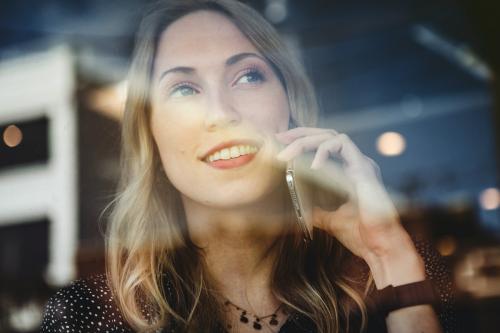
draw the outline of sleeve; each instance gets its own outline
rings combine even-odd
[[[132,332],[124,322],[113,303],[113,299],[109,290],[95,279],[93,280],[77,280],[67,287],[61,289],[49,299],[45,307],[41,328],[41,333],[64,332]]]
[[[457,332],[456,318],[455,297],[453,290],[452,277],[450,266],[446,259],[438,253],[431,243],[421,239],[414,239],[415,246],[422,257],[424,261],[427,276],[433,283],[439,296],[439,302],[436,311],[444,333],[452,333]]]

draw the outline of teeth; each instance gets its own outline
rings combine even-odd
[[[218,150],[215,154],[211,155],[212,159],[213,160],[217,160],[221,158],[220,153]]]
[[[240,156],[240,149],[236,146],[234,146],[230,148],[230,156],[231,158],[235,158]]]
[[[230,150],[226,148],[225,148],[221,150],[220,153],[222,159],[226,160],[230,158]]]
[[[233,146],[229,148],[225,148],[218,151],[211,155],[206,158],[206,161],[211,162],[222,159],[225,160],[232,158],[235,158],[244,155],[255,153],[258,151],[258,148],[254,146],[246,145],[239,145],[237,146]]]

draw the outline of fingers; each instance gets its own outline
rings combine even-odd
[[[364,160],[365,156],[347,135],[343,133],[340,134],[335,137],[340,141],[341,147],[339,150],[339,154],[341,158],[345,161],[348,166],[352,166],[360,164]]]
[[[282,142],[288,144],[276,157],[281,160],[288,161],[307,151],[316,151],[314,158],[311,165],[311,169],[318,169],[325,165],[328,159],[333,156],[338,156],[344,163],[345,170],[353,180],[361,180],[370,179],[374,177],[381,182],[382,180],[380,169],[376,162],[362,153],[350,138],[346,134],[338,132],[332,129],[328,129],[304,127],[298,127],[287,131],[276,134],[276,138]]]
[[[276,134],[276,138],[285,143],[290,143],[299,138],[306,136],[320,134],[328,133],[332,136],[336,135],[339,133],[332,129],[317,128],[307,127],[298,127],[282,132]]]
[[[340,140],[334,139],[330,139],[320,144],[318,148],[315,156],[312,162],[311,167],[313,169],[319,169],[325,164],[329,157],[335,154],[338,154],[342,146]]]
[[[320,167],[329,156],[333,154],[338,153],[345,162],[352,165],[357,163],[363,161],[365,157],[357,147],[347,135],[343,133],[339,133],[332,129],[327,129],[303,127],[298,127],[287,131],[276,134],[277,139],[289,145],[277,155],[277,159],[290,160],[304,152],[318,149],[319,154],[314,164],[315,167]]]
[[[292,142],[276,156],[278,159],[287,161],[292,159],[304,152],[316,150],[319,145],[326,140],[331,137],[331,133],[322,132],[322,134],[319,134],[301,137],[296,139]]]
[[[348,164],[353,165],[361,163],[367,164],[365,161],[369,162],[373,167],[379,171],[379,168],[375,161],[363,154],[346,134],[341,133],[334,137],[323,142],[318,146],[316,155],[312,163],[311,168],[316,169],[321,168],[329,157],[334,155],[338,155]]]

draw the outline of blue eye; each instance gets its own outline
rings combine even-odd
[[[237,83],[255,83],[262,82],[264,81],[264,77],[262,73],[256,69],[252,69],[248,71],[238,79]]]
[[[184,83],[183,85],[182,83],[176,86],[175,86],[170,95],[172,97],[181,97],[193,95],[197,93],[197,92],[194,88],[189,85]]]

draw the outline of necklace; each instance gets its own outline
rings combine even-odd
[[[226,307],[231,306],[235,308],[240,312],[240,322],[247,324],[251,323],[248,316],[253,316],[253,328],[256,330],[262,330],[262,320],[270,317],[269,322],[270,325],[277,326],[279,323],[277,319],[277,311],[281,308],[283,304],[280,304],[272,314],[264,316],[258,316],[236,305],[226,298],[224,303]],[[226,328],[231,329],[232,327],[229,323]]]

